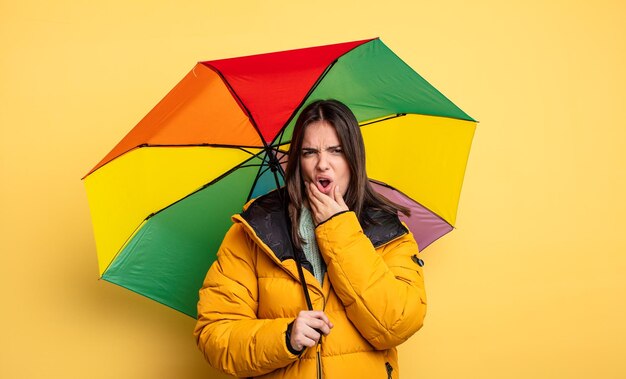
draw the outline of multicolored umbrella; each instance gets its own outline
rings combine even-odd
[[[454,225],[463,177],[476,122],[422,78],[377,38],[331,45],[199,63],[84,178],[92,216],[101,277],[195,317],[198,292],[207,271],[214,260],[223,236],[231,224],[230,216],[241,211],[243,203],[283,184],[281,174],[295,120],[303,107],[314,100],[332,98],[342,101],[352,109],[361,125],[366,147],[368,174],[377,189],[391,200],[409,206],[413,212],[410,219],[404,218],[422,249],[452,229]]]

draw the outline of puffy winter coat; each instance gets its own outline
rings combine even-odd
[[[321,287],[313,275],[310,263],[304,260],[302,264],[306,284],[314,310],[323,310],[334,326],[315,348],[308,348],[300,355],[291,354],[286,345],[286,327],[307,307],[294,256],[294,249],[289,238],[289,223],[277,190],[248,204],[243,214],[233,216],[234,224],[228,232],[219,250],[217,259],[208,272],[202,288],[198,305],[198,319],[194,334],[200,349],[212,366],[228,374],[241,377],[316,379],[318,360],[321,355],[322,377],[334,379],[355,378],[398,378],[399,374],[396,347],[421,328],[426,309],[426,299],[417,244],[404,225],[394,216],[376,212],[368,213],[379,223],[363,230],[354,212],[341,213],[317,226],[315,231],[319,249],[328,267]]]

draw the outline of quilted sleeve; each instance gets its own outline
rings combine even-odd
[[[348,317],[364,338],[379,350],[388,349],[398,345],[406,340],[422,326],[426,310],[426,297],[417,244],[410,233],[390,242],[376,250],[363,231],[354,212],[344,212],[321,224],[316,229],[317,242],[327,265],[328,274],[334,289],[344,306]]]
[[[229,230],[218,252],[217,259],[208,271],[202,288],[199,293],[198,318],[194,333],[198,346],[212,367],[228,374],[241,377],[258,376],[272,371],[295,361],[298,357],[288,351],[285,341],[286,328],[293,318],[257,319],[256,314],[258,302],[257,279],[255,268],[254,244],[247,235],[242,225],[236,223]]]

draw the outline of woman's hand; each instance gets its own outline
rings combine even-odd
[[[291,333],[290,343],[292,348],[297,351],[301,351],[306,347],[311,347],[318,343],[321,337],[320,331],[324,335],[328,335],[333,325],[323,311],[304,311],[304,310],[299,313],[297,318],[293,322]]]
[[[316,225],[318,225],[340,212],[347,211],[349,209],[342,197],[339,187],[335,186],[332,192],[328,195],[323,194],[316,186],[313,182],[305,183],[307,191],[307,195],[313,218]]]

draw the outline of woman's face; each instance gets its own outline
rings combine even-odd
[[[338,136],[334,127],[326,121],[318,121],[308,125],[305,129],[303,139],[300,157],[300,163],[302,176],[305,183],[313,182],[322,193],[330,195],[338,185],[341,194],[345,197],[350,180],[350,169]]]

